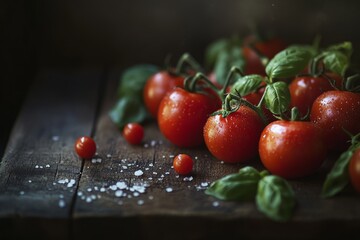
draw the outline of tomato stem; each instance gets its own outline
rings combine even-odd
[[[188,53],[184,53],[180,58],[177,64],[175,72],[178,75],[180,75],[182,70],[184,69],[185,64],[187,64],[196,72],[204,72],[200,64]]]

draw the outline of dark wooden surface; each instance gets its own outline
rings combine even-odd
[[[333,160],[331,156],[316,175],[305,179],[290,182],[296,191],[297,205],[293,218],[287,223],[273,222],[257,211],[253,202],[222,202],[204,194],[204,189],[213,181],[227,174],[235,172],[245,164],[223,164],[212,157],[204,147],[196,149],[180,149],[170,144],[160,133],[155,122],[145,123],[145,138],[141,146],[130,146],[125,142],[117,128],[108,117],[108,112],[116,100],[116,89],[121,69],[96,69],[73,70],[55,69],[41,71],[27,96],[13,129],[0,166],[0,239],[11,239],[35,237],[39,239],[95,239],[113,236],[124,239],[202,239],[217,238],[232,235],[238,238],[253,239],[267,238],[272,239],[318,239],[325,236],[330,237],[349,236],[356,231],[360,225],[360,198],[350,189],[333,199],[322,199],[319,195],[326,171],[331,167]],[[73,149],[74,140],[81,135],[92,135],[98,144],[97,155],[93,160],[83,161],[76,156]],[[194,171],[186,178],[177,175],[171,167],[173,156],[179,153],[187,153],[193,156],[195,161]],[[262,170],[258,158],[248,163]],[[138,170],[142,170],[142,175],[136,176]]]

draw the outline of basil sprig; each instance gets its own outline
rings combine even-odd
[[[310,60],[312,56],[311,51],[306,48],[300,47],[296,47],[292,46],[280,52],[276,55],[271,60],[266,67],[265,71],[271,82],[275,78],[285,78],[292,77],[296,75],[306,67]]]
[[[206,49],[205,56],[206,65],[210,68],[213,67],[215,74],[217,82],[222,85],[226,82],[227,75],[232,67],[237,67],[242,70],[244,69],[245,63],[241,47],[241,40],[236,37],[228,39],[221,39],[209,45],[210,46]]]
[[[267,171],[258,172],[254,167],[245,167],[240,169],[238,173],[231,174],[219,179],[212,183],[205,193],[221,200],[232,200],[243,201],[256,199],[256,203],[258,210],[265,214],[268,217],[276,221],[286,221],[291,217],[295,206],[295,195],[290,185],[283,179],[274,175],[268,175]]]
[[[256,202],[258,209],[270,218],[279,221],[285,221],[289,219],[292,215],[293,210],[295,206],[295,196],[293,191],[291,187],[288,182],[281,178],[277,176],[272,175],[264,177],[260,180],[256,197]]]
[[[346,187],[349,182],[349,169],[348,171],[350,160],[356,149],[360,148],[360,133],[353,137],[352,138],[352,143],[348,150],[342,153],[335,163],[330,172],[328,173],[322,189],[322,196],[326,198],[334,196],[342,191]]]
[[[146,82],[150,76],[156,73],[159,69],[153,65],[144,64],[134,66],[124,71],[120,79],[118,90],[118,100],[114,107],[110,111],[109,115],[113,122],[120,128],[124,127],[124,125],[130,122],[142,122],[149,117],[148,113],[143,102],[143,89]]]

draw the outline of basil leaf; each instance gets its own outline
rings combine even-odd
[[[288,110],[290,103],[290,93],[287,84],[284,82],[281,81],[270,84],[266,86],[264,99],[266,107],[274,114],[280,114]]]
[[[215,64],[217,58],[221,52],[226,50],[227,47],[228,49],[229,44],[229,40],[227,39],[220,39],[212,43],[206,48],[205,53],[205,61],[206,65],[210,68]]]
[[[291,77],[296,75],[304,69],[309,62],[312,56],[311,52],[304,48],[295,47],[291,47],[284,50],[278,53],[267,65],[265,70],[267,75],[270,79],[277,78],[286,78]]]
[[[138,97],[142,96],[142,92],[145,84],[148,78],[159,70],[156,66],[148,64],[143,64],[141,65],[136,65],[124,71],[124,72],[121,77],[119,84],[118,91],[118,96],[121,97],[129,95],[135,95]]]
[[[350,59],[343,53],[339,51],[332,51],[330,52],[325,52],[324,55],[323,62],[325,66],[325,70],[326,69],[335,73],[341,76],[345,76],[345,72],[348,67],[350,63]]]
[[[264,80],[262,76],[258,75],[248,75],[238,79],[234,84],[231,89],[231,92],[235,94],[237,92],[241,95],[239,96],[244,96],[250,93],[254,92],[258,89],[260,85],[263,81]]]
[[[350,42],[344,42],[342,43],[330,46],[327,49],[327,51],[339,51],[344,54],[347,58],[350,58],[352,54],[353,50],[352,43]]]
[[[259,181],[258,188],[256,198],[256,202],[258,210],[262,212],[270,218],[274,220],[281,221],[285,221],[289,219],[292,215],[295,205],[295,196],[293,191],[291,187],[286,180],[274,175],[270,175],[263,178]]]
[[[117,124],[117,125],[120,129],[124,127],[127,123],[136,122],[143,122],[147,117],[148,119],[149,115],[146,109],[144,104],[142,103],[141,99],[135,96],[125,96],[121,98],[120,98],[116,104],[111,110],[109,114],[109,115],[113,122]]]
[[[222,85],[225,83],[228,74],[230,70],[233,66],[240,68],[242,70],[244,69],[245,63],[242,52],[241,48],[238,46],[229,49],[220,53],[216,61],[214,69],[217,81]],[[229,83],[232,85],[233,81]]]
[[[207,194],[222,200],[247,200],[254,199],[257,190],[257,186],[260,179],[261,178],[259,172],[255,169],[251,167],[244,167],[237,173],[228,175],[212,183],[208,189],[204,192]]]
[[[345,188],[349,181],[349,173],[348,168],[350,161],[351,158],[353,154],[353,151],[349,150],[341,154],[339,158],[338,158],[330,172],[328,174],[324,183],[322,190],[322,196],[325,197],[331,197],[335,195]]]

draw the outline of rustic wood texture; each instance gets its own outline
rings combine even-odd
[[[204,194],[206,187],[213,181],[227,174],[235,172],[241,167],[249,164],[259,169],[263,168],[258,159],[244,164],[224,164],[212,157],[205,147],[194,149],[180,149],[172,145],[161,135],[155,121],[145,123],[145,139],[140,146],[132,146],[126,143],[116,125],[110,120],[108,113],[116,100],[116,89],[122,69],[114,69],[103,75],[100,71],[84,72],[74,72],[52,71],[41,75],[29,94],[13,131],[0,167],[0,224],[9,236],[24,237],[28,234],[45,239],[51,237],[62,239],[95,239],[117,236],[126,239],[201,239],[218,238],[230,235],[248,239],[274,238],[281,239],[318,239],[324,237],[349,237],[360,225],[360,204],[358,196],[349,188],[343,193],[332,199],[321,199],[320,192],[322,183],[334,160],[331,156],[317,174],[311,177],[290,182],[296,192],[297,205],[293,218],[287,223],[273,222],[257,211],[254,202],[222,202]],[[73,145],[77,136],[92,134],[98,147],[96,156],[92,160],[80,161],[74,152]],[[173,157],[179,153],[187,153],[194,157],[195,163],[194,171],[187,177],[177,175],[171,167]],[[75,179],[75,183],[68,186],[67,180]],[[106,88],[100,88],[106,82]],[[99,102],[101,106],[97,111]]]
[[[98,71],[44,71],[40,73],[36,82],[27,97],[17,121],[15,124],[0,167],[0,219],[10,218],[12,222],[12,228],[4,229],[15,237],[42,236],[64,239],[69,236],[68,223],[74,196],[80,175],[82,161],[74,154],[73,147],[76,138],[82,135],[90,135],[93,127],[98,99],[98,87],[102,73]],[[47,221],[50,217],[54,221]]]

